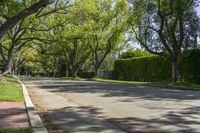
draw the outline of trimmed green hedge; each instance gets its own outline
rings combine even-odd
[[[93,73],[95,72],[80,72],[76,75],[79,77],[84,78],[93,78],[95,74]]]
[[[120,59],[116,61],[114,67],[114,71],[115,79],[121,80],[140,81],[156,81],[167,80],[171,78],[171,64],[169,60],[169,59],[163,57],[157,56],[151,56],[147,57],[141,57],[126,59]],[[200,83],[200,49],[195,49],[197,50],[191,50],[183,53],[182,58],[180,72],[181,70],[181,77],[186,81],[194,82],[196,83]]]
[[[141,57],[126,59],[121,59],[116,61],[114,67],[114,72],[117,79],[122,80],[126,80],[143,81],[156,81],[160,80],[169,79],[171,76],[171,68],[170,64],[167,60],[167,59],[162,57],[156,56],[150,56],[148,57]]]
[[[181,75],[183,79],[187,81],[196,83],[200,83],[200,49],[193,49],[195,50],[188,51],[184,53],[182,57],[181,68]]]

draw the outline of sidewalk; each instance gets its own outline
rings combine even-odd
[[[25,128],[29,128],[30,126],[27,114],[25,104],[24,106],[24,102],[0,102],[0,129],[12,129]]]

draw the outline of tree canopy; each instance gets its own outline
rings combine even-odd
[[[121,54],[121,58],[127,58],[155,54],[169,58],[172,65],[172,77],[175,81],[179,80],[179,72],[181,56],[184,50],[192,49],[198,47],[199,27],[199,18],[195,9],[198,3],[196,0],[187,0],[183,1],[179,0],[102,0],[30,0],[23,1],[13,0],[2,0],[0,7],[0,61],[5,73],[38,74],[42,74],[45,76],[71,76],[76,77],[78,73],[87,71],[94,72],[94,76],[97,76],[101,70],[112,70],[113,63],[119,56],[122,51],[128,51]],[[128,49],[128,44],[135,45],[141,45],[142,49],[134,51]]]
[[[131,2],[133,6],[132,7],[132,17],[130,21],[133,31],[137,40],[145,49],[154,54],[162,55],[166,56],[167,55],[170,57],[172,65],[172,77],[174,81],[179,80],[179,72],[181,56],[182,49],[194,48],[193,47],[197,46],[197,37],[199,33],[199,19],[196,12],[195,7],[198,1],[191,0],[187,0],[183,1],[179,0],[133,0],[129,2]]]

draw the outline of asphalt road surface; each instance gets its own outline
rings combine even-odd
[[[58,79],[48,78],[22,78],[22,80],[26,86],[33,102],[40,113],[48,130],[52,133],[126,133],[200,133],[200,91],[187,91],[158,88],[140,86],[115,84],[90,81],[75,81]]]

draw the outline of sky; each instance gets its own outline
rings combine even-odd
[[[200,6],[198,6],[197,9],[198,14],[200,17]]]

